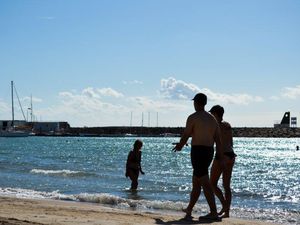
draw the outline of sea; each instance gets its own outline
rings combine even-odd
[[[0,138],[0,195],[31,199],[54,199],[60,201],[74,201],[145,212],[175,213],[183,215],[181,209],[187,206],[191,190],[192,170],[190,159],[190,146],[184,147],[181,152],[172,152],[173,143],[179,141],[179,137],[139,137],[144,143],[142,150],[142,165],[145,175],[140,175],[138,192],[129,191],[130,180],[125,177],[125,166],[127,157],[137,137],[37,137],[33,136],[20,138]],[[232,205],[231,216],[244,219],[265,221],[283,224],[300,224],[300,151],[296,151],[296,146],[300,146],[300,138],[234,138],[234,150],[237,156],[232,176]],[[198,202],[194,209],[194,216],[205,215],[208,211],[208,207],[202,192]],[[217,201],[218,210],[221,208],[219,201]],[[221,179],[219,185],[223,185]]]

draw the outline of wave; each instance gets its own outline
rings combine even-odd
[[[73,196],[78,200],[78,201],[95,203],[104,204],[121,207],[122,208],[131,208],[143,210],[149,209],[152,210],[162,210],[181,211],[181,210],[186,204],[187,203],[181,202],[164,201],[154,200],[153,201],[147,200],[140,200],[128,199],[109,194],[103,193],[95,194],[85,193],[81,193]]]
[[[128,199],[113,195],[105,193],[93,193],[95,194],[90,193],[70,194],[62,194],[58,190],[51,192],[37,191],[29,189],[15,188],[0,188],[0,196],[6,196],[23,198],[34,199],[43,199],[66,200],[77,201],[81,202],[96,203],[105,205],[116,206],[122,208],[148,209],[158,210],[156,209],[164,210],[168,210],[179,211],[187,204],[183,202],[162,201],[156,200],[152,201],[148,200],[138,200]]]
[[[284,202],[289,203],[298,203],[300,200],[300,196],[298,196],[291,191],[289,192],[291,193],[276,192],[272,192],[272,190],[265,191],[253,190],[249,190],[244,189],[244,190],[239,189],[235,189],[237,190],[232,190],[232,194],[236,197],[238,197],[244,199],[250,199],[248,198],[255,199],[263,199],[266,201],[270,201],[274,203],[280,203]]]
[[[154,211],[158,210],[178,213],[182,213],[181,209],[188,204],[185,202],[178,202],[154,200],[136,200],[124,198],[110,194],[104,193],[83,193],[72,195],[62,194],[58,190],[51,192],[35,191],[35,190],[16,188],[0,188],[0,196],[5,196],[22,198],[33,199],[43,199],[66,200],[101,204],[124,209],[137,209],[143,211]],[[300,214],[299,210],[265,209],[255,207],[255,208],[246,207],[242,208],[232,207],[231,213],[233,217],[254,220],[260,220],[284,224],[297,224],[300,218]],[[205,214],[208,210],[207,204],[197,204],[194,209],[195,214]]]
[[[75,201],[76,199],[71,195],[66,195],[58,192],[60,191],[58,190],[52,192],[34,191],[36,190],[17,188],[0,188],[0,195],[3,196],[14,197],[30,199],[46,199],[65,200],[71,200]]]
[[[73,177],[93,176],[97,175],[96,174],[84,172],[82,171],[75,171],[63,169],[64,170],[49,170],[37,169],[33,169],[29,172],[35,174],[42,174],[56,176]]]

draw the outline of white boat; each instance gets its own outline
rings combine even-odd
[[[0,137],[28,137],[29,135],[29,133],[24,131],[10,130],[6,130],[4,131],[0,131]]]
[[[127,137],[137,137],[137,135],[135,134],[129,133],[125,133],[124,136]]]
[[[163,137],[180,137],[181,135],[180,134],[172,133],[164,133],[160,135]]]
[[[14,124],[14,100],[13,93],[14,85],[12,80],[11,82],[11,89],[12,107],[12,118],[11,127],[10,127],[5,130],[1,130],[0,133],[0,137],[27,137],[29,136],[29,132],[21,130],[16,130]]]

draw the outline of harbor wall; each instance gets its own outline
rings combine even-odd
[[[83,135],[106,136],[128,136],[132,135],[139,136],[180,136],[185,128],[181,127],[128,127],[122,126],[118,127],[117,126],[113,127],[82,127],[84,128],[77,127],[71,128],[67,131],[73,135],[80,135],[85,136]],[[294,137],[300,137],[300,128],[282,128],[278,127],[274,128],[260,127],[237,127],[233,129],[233,136],[236,137],[285,137],[289,138]]]

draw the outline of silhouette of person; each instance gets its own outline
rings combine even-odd
[[[126,167],[126,171],[125,176],[130,178],[132,182],[131,183],[131,190],[133,191],[137,190],[138,185],[138,181],[139,173],[141,172],[142,175],[146,174],[142,171],[141,162],[141,153],[142,155],[141,149],[143,145],[143,142],[140,140],[136,140],[133,146],[133,150],[130,151],[127,158]]]
[[[215,118],[204,109],[207,102],[207,96],[202,93],[197,93],[193,99],[194,101],[194,107],[196,112],[187,117],[186,126],[180,140],[173,149],[175,152],[180,151],[187,142],[190,136],[192,137],[191,146],[191,161],[193,169],[192,189],[188,206],[182,210],[186,213],[185,218],[187,219],[191,219],[192,210],[198,199],[201,193],[201,188],[203,188],[204,194],[210,209],[210,213],[204,216],[200,216],[199,219],[220,220],[217,212],[214,193],[209,178],[208,169],[213,159],[214,151],[214,143],[216,143],[216,153],[220,158],[221,162],[223,157],[221,146],[220,131],[219,126]]]
[[[299,146],[297,144],[296,148],[297,152],[299,150]]]
[[[232,196],[230,184],[231,182],[231,177],[236,155],[233,150],[233,143],[232,130],[231,125],[227,122],[223,121],[224,108],[219,105],[215,105],[209,111],[216,119],[218,121],[221,132],[221,140],[223,148],[224,161],[225,167],[221,167],[218,156],[216,156],[213,162],[211,169],[210,180],[216,195],[222,204],[222,208],[218,215],[224,215],[221,217],[225,218],[229,217],[229,214]],[[221,175],[223,180],[224,196],[222,190],[218,186],[218,181]]]

